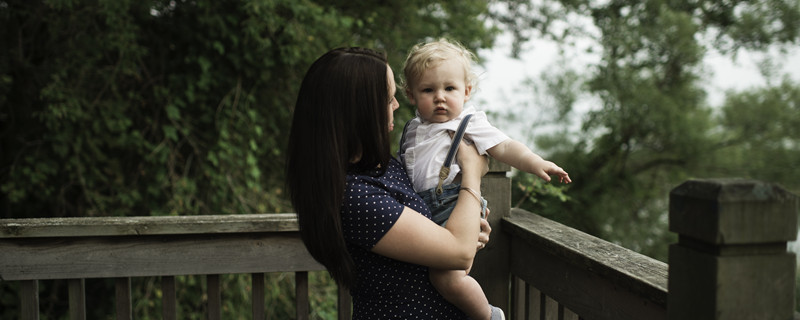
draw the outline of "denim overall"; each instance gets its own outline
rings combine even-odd
[[[460,189],[460,183],[454,183],[443,185],[444,181],[448,176],[450,171],[450,166],[464,134],[472,114],[468,114],[463,118],[453,138],[444,163],[440,170],[438,186],[433,188],[418,192],[418,193],[429,208],[431,212],[433,221],[444,227],[456,204]],[[481,218],[485,218],[487,201],[481,196]],[[404,129],[402,138],[400,144],[401,148],[404,143],[408,122]]]

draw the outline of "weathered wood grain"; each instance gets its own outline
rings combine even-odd
[[[296,320],[308,320],[310,315],[309,287],[308,276],[308,272],[295,272],[295,289],[296,295],[295,299],[296,307]]]
[[[69,279],[68,282],[68,291],[69,307],[70,319],[75,320],[86,320],[86,309],[85,286],[85,279]]]
[[[797,234],[797,219],[800,203],[797,197],[777,185],[758,181],[739,179],[714,179],[710,180],[690,180],[673,189],[670,195],[670,230],[679,234],[679,241],[669,247],[670,276],[669,281],[669,318],[677,320],[688,319],[749,319],[768,320],[789,319],[794,315],[796,261],[794,253],[787,252],[787,242],[795,239]]]
[[[266,299],[265,291],[265,278],[266,278],[264,273],[251,273],[252,293],[252,309],[253,319],[264,320],[265,318],[265,297]]]
[[[227,233],[275,232],[290,232],[298,230],[296,217],[295,213],[277,213],[271,214],[212,215],[196,216],[152,216],[130,217],[98,217],[64,218],[6,219],[0,219],[0,238],[75,237],[105,236],[144,235],[206,234]]]
[[[207,309],[208,311],[207,318],[210,320],[222,320],[221,295],[221,282],[220,275],[216,274],[211,274],[206,276]]]
[[[337,300],[338,319],[343,320],[352,319],[352,297],[349,292],[350,291],[342,288],[342,287],[338,287]]]
[[[173,320],[177,319],[177,310],[176,281],[174,276],[161,276],[162,300],[162,319],[167,320]]]
[[[670,202],[669,227],[670,231],[710,244],[729,245],[778,243],[794,240],[797,234],[798,204],[797,196],[789,192],[778,185],[754,180],[740,179],[698,179],[684,182],[670,192]]]
[[[23,320],[39,320],[39,298],[38,294],[39,288],[37,280],[27,280],[25,281],[21,281],[20,293],[21,299],[21,308],[20,312]]]
[[[118,320],[129,320],[133,319],[132,314],[131,280],[131,278],[126,277],[122,278],[115,278],[115,296],[116,318]]]
[[[0,263],[0,280],[58,279],[97,278],[240,273],[319,270],[325,270],[309,255],[297,233],[279,232],[275,233],[241,233],[206,235],[198,234],[176,235],[45,238],[15,239],[0,239],[0,251],[4,254]]]
[[[666,264],[528,212],[514,209],[511,213],[511,217],[504,219],[504,230],[512,234],[513,239],[511,253],[511,272],[537,288],[566,307],[587,319],[666,319],[667,279],[668,268]]]
[[[523,280],[513,274],[510,279],[511,283],[510,285],[511,297],[510,306],[506,313],[506,318],[513,320],[524,320],[527,313],[527,308],[528,304],[526,302],[527,295],[526,294],[526,284]]]

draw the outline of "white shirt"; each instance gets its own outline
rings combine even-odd
[[[483,155],[487,154],[487,150],[510,138],[501,131],[490,124],[484,111],[476,111],[474,107],[470,106],[465,108],[459,116],[445,123],[439,123],[423,122],[417,112],[417,117],[411,120],[405,132],[405,139],[399,150],[399,155],[413,184],[415,192],[423,191],[437,186],[439,179],[439,173],[451,144],[451,138],[449,132],[455,132],[464,116],[468,114],[473,114],[465,131],[464,140],[475,144],[479,153]],[[451,165],[449,175],[444,184],[452,183],[455,177],[461,170],[454,159]]]

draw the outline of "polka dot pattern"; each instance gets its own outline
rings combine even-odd
[[[349,251],[356,265],[357,283],[351,290],[354,306],[353,319],[467,319],[466,315],[445,300],[435,289],[430,282],[427,267],[403,262],[372,253],[371,249],[388,231],[396,221],[406,206],[430,218],[430,212],[421,199],[414,191],[405,171],[396,159],[392,159],[384,175],[357,174],[349,175],[342,208],[342,224]]]

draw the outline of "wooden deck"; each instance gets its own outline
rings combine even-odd
[[[492,304],[505,307],[508,319],[793,319],[796,257],[786,250],[788,241],[796,239],[798,198],[773,185],[743,180],[690,181],[674,189],[670,196],[670,230],[679,234],[679,242],[670,247],[669,265],[522,210],[510,209],[510,184],[502,167],[484,178],[483,191],[492,206],[493,235],[489,246],[478,254],[472,274],[483,286]],[[176,275],[201,275],[207,278],[208,319],[226,319],[221,303],[220,274],[251,274],[253,301],[264,301],[264,274],[272,272],[296,272],[296,319],[309,318],[308,271],[323,270],[308,254],[299,238],[294,213],[241,215],[104,218],[23,219],[0,220],[0,286],[15,280],[21,284],[19,308],[24,319],[39,319],[39,280],[69,279],[69,318],[86,319],[85,278],[116,278],[116,319],[132,319],[131,277],[161,277],[163,319],[176,319]],[[350,301],[347,292],[339,292],[339,319],[350,319]],[[252,319],[265,319],[265,305],[253,304]]]

